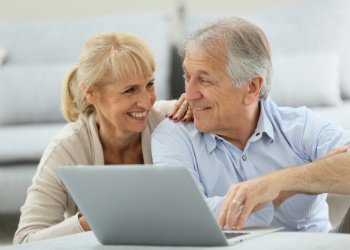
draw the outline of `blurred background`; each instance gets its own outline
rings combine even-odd
[[[239,16],[250,20],[264,30],[271,44],[274,72],[272,83],[271,96],[281,106],[297,106],[306,105],[322,116],[332,120],[346,129],[350,129],[350,77],[347,73],[350,65],[350,16],[350,1],[344,0],[168,0],[27,0],[0,0],[0,246],[10,244],[18,222],[20,208],[26,198],[26,192],[44,149],[65,123],[60,112],[60,92],[62,79],[66,71],[77,62],[83,42],[94,34],[107,31],[126,31],[136,33],[150,45],[157,61],[156,83],[158,99],[166,99],[177,98],[184,90],[181,63],[176,53],[176,44],[189,33],[204,24],[223,16]],[[350,203],[348,197],[331,195],[329,199],[331,206],[330,213],[333,225],[337,224]]]

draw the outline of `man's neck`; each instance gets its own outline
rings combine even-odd
[[[237,126],[233,127],[229,130],[225,131],[225,133],[220,135],[234,145],[243,151],[249,139],[254,132],[257,126],[258,121],[260,116],[260,109],[261,111],[260,103],[259,103],[253,107],[249,110],[248,109],[247,115],[241,118],[239,122],[236,121]]]

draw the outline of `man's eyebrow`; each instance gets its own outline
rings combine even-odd
[[[209,73],[207,71],[201,70],[199,72],[198,70],[198,75],[209,75]]]
[[[198,73],[198,75],[202,76],[203,75],[207,76],[210,75],[207,71],[203,70],[199,70]],[[183,64],[182,66],[182,70],[183,68],[184,73],[187,73],[187,71],[185,67],[184,66]]]

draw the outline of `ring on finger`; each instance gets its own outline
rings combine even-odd
[[[236,205],[241,206],[242,204],[242,203],[235,199],[234,198],[231,202],[232,205]]]

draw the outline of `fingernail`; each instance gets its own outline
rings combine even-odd
[[[178,116],[176,114],[172,119],[176,121],[178,120]]]
[[[188,119],[186,118],[182,120],[183,123],[187,123],[188,121]]]
[[[173,115],[171,114],[167,114],[167,118],[172,119],[173,117]]]

